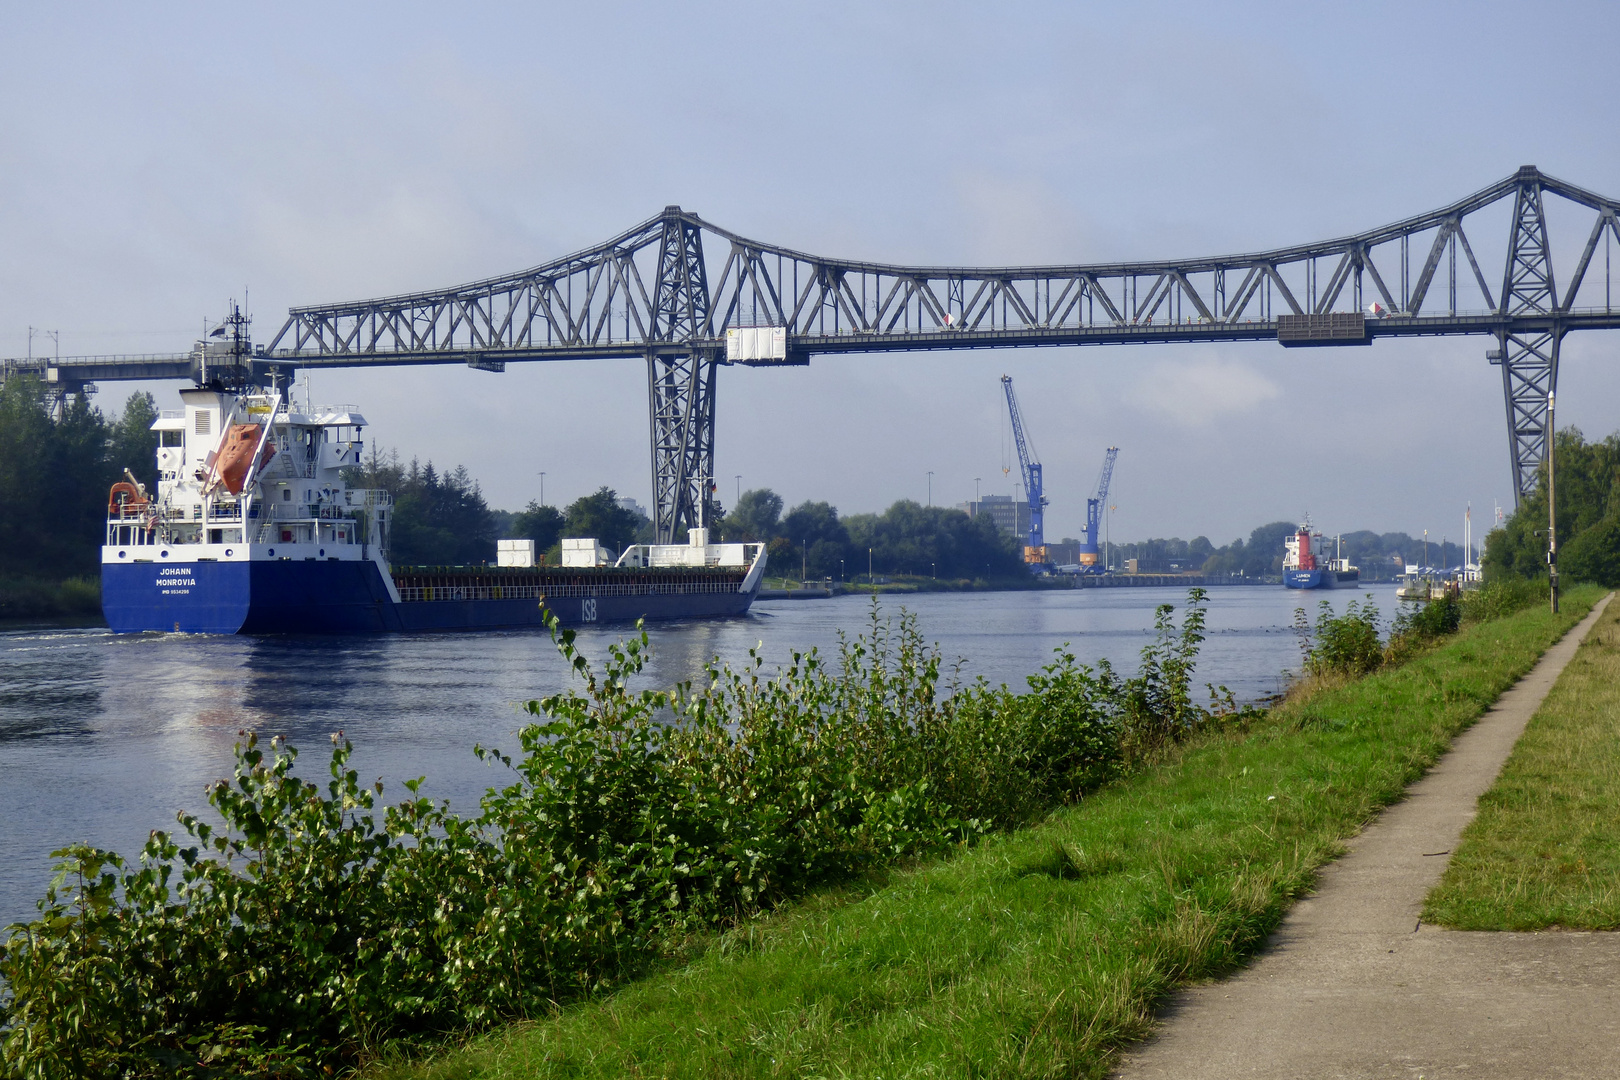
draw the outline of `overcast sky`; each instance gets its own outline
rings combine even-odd
[[[30,326],[58,330],[62,355],[181,351],[247,289],[257,342],[273,338],[290,306],[440,287],[526,267],[604,239],[676,203],[738,233],[820,254],[907,263],[1018,264],[1214,255],[1324,239],[1431,210],[1529,165],[1608,195],[1619,194],[1620,8],[1610,4],[768,4],[4,4],[0,22],[0,355],[24,355]],[[1219,545],[1265,521],[1308,513],[1328,531],[1368,528],[1459,536],[1465,502],[1479,521],[1513,499],[1499,370],[1485,362],[1486,338],[1382,341],[1367,349],[1285,351],[1273,343],[846,356],[785,370],[720,370],[716,467],[728,505],[738,483],[866,512],[906,497],[940,503],[1009,491],[998,376],[1012,373],[1047,478],[1049,537],[1077,534],[1106,446],[1119,444],[1113,538],[1206,534]],[[605,484],[650,502],[644,363],[517,363],[502,375],[451,367],[315,373],[315,398],[360,405],[376,442],[446,466],[467,465],[495,507],[517,509],[540,492],[560,504]],[[1620,334],[1568,338],[1561,372],[1560,419],[1599,437],[1618,428]],[[96,401],[114,413],[134,385],[110,383]],[[170,408],[177,384],[150,386]]]

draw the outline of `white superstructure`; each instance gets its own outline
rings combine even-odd
[[[183,409],[163,412],[151,428],[158,433],[158,489],[154,497],[132,482],[116,485],[110,498],[104,562],[139,561],[376,560],[388,580],[386,553],[392,506],[387,491],[349,488],[342,471],[360,465],[365,418],[350,406],[293,407],[275,390],[239,394],[211,389],[182,390]]]

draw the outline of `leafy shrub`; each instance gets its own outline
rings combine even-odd
[[[1384,645],[1380,638],[1379,613],[1369,593],[1364,604],[1353,599],[1349,602],[1343,615],[1335,615],[1328,600],[1321,600],[1313,635],[1303,608],[1296,609],[1295,629],[1299,637],[1304,670],[1312,677],[1358,677],[1377,670],[1384,662]]]
[[[1321,601],[1314,629],[1310,626],[1303,608],[1296,609],[1294,629],[1299,638],[1304,672],[1311,677],[1354,678],[1406,662],[1418,651],[1439,638],[1457,632],[1465,613],[1465,601],[1448,591],[1437,598],[1401,610],[1391,627],[1386,641],[1380,638],[1379,613],[1369,593],[1364,604],[1351,600],[1343,615],[1335,616],[1328,600]],[[1520,609],[1525,591],[1522,586],[1498,583],[1479,591],[1466,605],[1470,618],[1496,618]]]
[[[1127,746],[1149,749],[1180,738],[1208,717],[1207,712],[1191,701],[1191,682],[1199,649],[1205,635],[1204,589],[1191,589],[1190,603],[1179,634],[1174,628],[1172,605],[1159,605],[1155,618],[1156,640],[1144,648],[1139,674],[1123,685],[1124,723]],[[1231,694],[1226,693],[1226,706],[1231,707]],[[1215,688],[1210,687],[1212,700],[1217,697]],[[1104,674],[1111,674],[1105,665]]]
[[[1385,663],[1391,665],[1405,663],[1437,640],[1459,630],[1462,621],[1464,606],[1456,592],[1448,590],[1438,596],[1402,609],[1394,622],[1385,651]]]
[[[1394,624],[1392,635],[1397,637],[1410,635],[1425,640],[1438,638],[1455,632],[1460,628],[1464,605],[1456,594],[1448,591],[1423,603],[1401,611]]]
[[[1620,585],[1620,510],[1610,514],[1595,524],[1577,533],[1559,553],[1560,572],[1571,582],[1587,581],[1613,588]]]
[[[378,811],[381,786],[360,786],[342,733],[334,737],[326,790],[293,776],[294,748],[243,733],[234,778],[207,791],[224,829],[181,814],[185,841],[154,831],[136,863],[82,844],[54,854],[63,861],[33,923],[14,925],[0,952],[0,1073],[8,1077],[318,1076],[357,1062],[384,1042],[425,1038],[543,1011],[631,975],[681,933],[735,921],[814,886],[1021,823],[1128,768],[1132,749],[1182,737],[1210,716],[1188,693],[1204,620],[1199,589],[1178,633],[1166,605],[1135,676],[1084,667],[1062,649],[1019,696],[981,681],[942,695],[938,650],[923,644],[912,617],[879,618],[828,664],[814,650],[767,677],[757,654],[740,670],[710,666],[703,684],[658,692],[629,688],[649,657],[646,633],[612,647],[600,672],[577,650],[573,631],[551,631],[582,686],[527,704],[538,721],[523,728],[517,760],[478,748],[511,768],[511,783],[486,793],[478,816],[464,820],[419,795],[420,780],[407,782],[408,800]]]
[[[1549,602],[1549,583],[1547,577],[1534,578],[1500,575],[1489,580],[1479,588],[1463,593],[1462,606],[1464,618],[1470,622],[1483,622],[1505,617],[1535,605]]]

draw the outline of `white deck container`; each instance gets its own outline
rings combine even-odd
[[[535,566],[534,540],[530,539],[502,539],[497,541],[497,565],[501,567],[513,567],[526,568]]]

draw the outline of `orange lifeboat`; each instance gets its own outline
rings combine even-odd
[[[142,494],[136,484],[126,481],[120,481],[112,485],[109,493],[108,516],[121,518],[140,515],[148,509],[151,501]]]
[[[231,426],[218,456],[216,467],[218,477],[228,491],[235,496],[241,494],[262,435],[261,425],[256,424],[239,424]],[[267,463],[275,453],[275,447],[266,440],[263,459]]]

